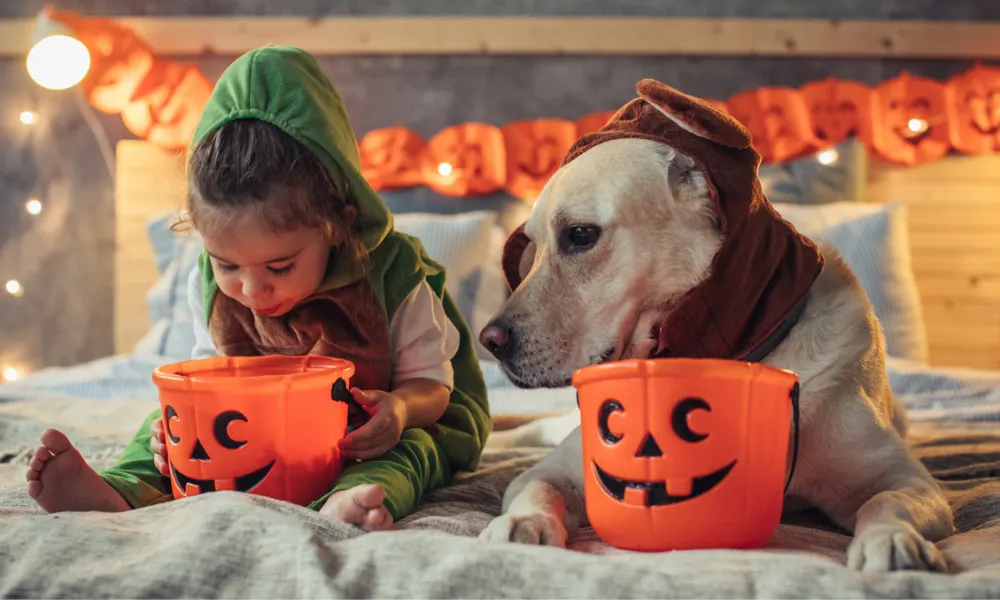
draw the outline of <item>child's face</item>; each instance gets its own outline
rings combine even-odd
[[[276,234],[261,224],[248,223],[203,236],[206,250],[210,256],[216,280],[222,292],[261,316],[274,317],[285,314],[301,301],[316,291],[325,273],[331,249],[331,245],[318,228],[300,228]]]

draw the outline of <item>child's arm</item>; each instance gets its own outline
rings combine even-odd
[[[400,398],[406,406],[406,421],[403,429],[427,427],[437,422],[446,411],[450,397],[450,389],[436,379],[418,378],[406,381],[392,391],[392,394]]]

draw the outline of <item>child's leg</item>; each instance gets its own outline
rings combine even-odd
[[[381,457],[351,465],[345,469],[330,492],[309,506],[335,519],[348,522],[369,530],[384,529],[410,513],[425,493],[444,486],[451,480],[451,470],[447,458],[428,432],[421,429],[407,429],[396,446]]]
[[[167,501],[172,499],[172,492],[169,477],[162,475],[154,464],[154,456],[150,445],[152,436],[151,423],[162,416],[159,408],[146,418],[116,464],[100,473],[101,479],[126,501],[133,508],[139,508]]]
[[[156,470],[150,445],[151,436],[150,423],[161,415],[157,409],[146,419],[118,462],[108,470],[99,474],[87,464],[83,457],[62,432],[48,429],[41,437],[42,445],[37,449],[30,463],[27,475],[29,495],[48,512],[77,511],[123,511],[171,499],[169,481]]]

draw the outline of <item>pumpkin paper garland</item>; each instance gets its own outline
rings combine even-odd
[[[485,123],[465,123],[446,128],[432,138],[422,158],[421,166],[424,182],[434,190],[447,195],[460,196],[488,194],[502,187],[506,182],[507,171],[504,138],[499,128]]]
[[[507,176],[506,191],[516,197],[526,200],[532,200],[538,196],[547,181],[558,169],[567,153],[577,139],[577,126],[573,122],[556,119],[542,119],[538,120],[515,122],[501,128],[505,143],[507,161]]]
[[[904,71],[900,75],[881,84],[875,90],[876,101],[873,123],[873,145],[879,155],[889,161],[910,166],[938,159],[944,156],[950,148],[945,89],[941,83],[928,78],[912,76]]]
[[[728,99],[709,101],[740,120],[750,130],[763,162],[785,162],[855,137],[885,160],[911,166],[940,158],[952,150],[973,155],[1000,151],[1000,69],[975,65],[969,71],[951,78],[946,84],[905,73],[872,89],[862,83],[831,78],[806,84],[800,88],[766,87],[739,93]],[[507,124],[502,129],[482,123],[458,124],[438,133],[430,142],[401,126],[371,131],[359,141],[363,171],[375,190],[426,184],[441,193],[456,196],[490,193],[501,190],[530,201],[551,174],[548,154],[566,145],[569,123],[551,118]],[[120,114],[130,132],[172,152],[185,149],[214,86],[196,66],[158,57],[147,43],[126,26],[106,18],[84,17],[76,13],[47,8],[47,17],[66,25],[91,53],[91,68],[79,85],[91,104],[102,112]],[[599,130],[615,112],[607,111],[583,116],[575,122],[575,138]]]
[[[969,154],[987,154],[1000,150],[1000,69],[983,67],[980,63],[967,72],[954,76],[945,84],[947,116],[950,144],[958,151]]]
[[[362,174],[374,189],[391,189],[422,184],[421,159],[428,143],[417,134],[403,127],[396,126],[371,131],[363,137],[359,145],[359,151]]]
[[[819,145],[814,136],[807,107],[800,91],[789,88],[763,88],[734,95],[726,104],[729,113],[744,125],[751,133],[754,145],[764,161],[773,162],[781,162],[802,156],[817,149]]]
[[[872,111],[874,96],[871,89],[859,83],[851,81],[841,81],[832,77],[823,81],[806,84],[801,89],[801,93],[811,117],[813,134],[825,146],[837,145],[850,138],[854,138],[863,142],[867,147],[871,146]]]

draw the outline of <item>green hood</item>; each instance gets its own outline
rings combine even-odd
[[[271,46],[254,50],[240,57],[227,68],[216,85],[193,137],[192,148],[223,124],[238,119],[257,119],[277,126],[311,151],[322,163],[334,181],[346,181],[348,193],[359,212],[353,230],[369,253],[373,252],[393,229],[392,214],[361,174],[357,143],[344,106],[337,92],[311,55],[297,48],[285,46]],[[364,273],[356,269],[346,269],[332,261],[319,291],[335,289],[359,279]],[[203,255],[200,263],[207,310],[217,290],[208,257]]]

